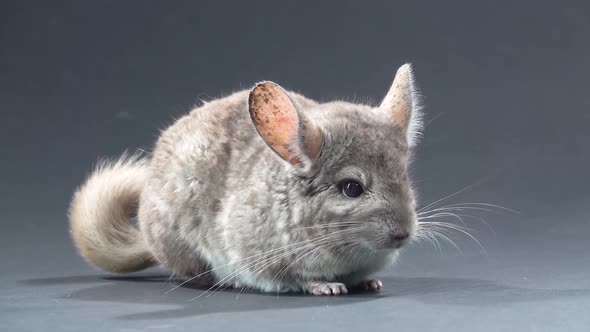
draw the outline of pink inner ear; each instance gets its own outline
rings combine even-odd
[[[395,124],[406,130],[409,124],[412,110],[412,77],[410,65],[407,64],[400,67],[397,72],[391,87],[383,101],[380,107],[382,111],[390,114]]]
[[[408,119],[410,115],[412,102],[411,96],[409,90],[403,90],[396,93],[400,95],[393,97],[398,101],[394,105],[392,110],[394,122],[402,128],[406,129],[408,125]]]
[[[304,162],[300,156],[299,145],[298,139],[299,135],[299,118],[295,106],[283,90],[275,84],[270,82],[266,82],[260,84],[254,88],[250,95],[250,111],[252,119],[262,139],[285,160],[294,165],[304,167]]]

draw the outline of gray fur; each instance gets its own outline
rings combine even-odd
[[[286,92],[306,120],[321,132],[323,139],[320,155],[311,161],[311,166],[305,169],[293,165],[280,158],[260,136],[249,114],[249,91],[242,91],[203,105],[180,119],[161,134],[154,149],[138,201],[138,215],[143,241],[155,261],[179,275],[204,280],[209,284],[242,286],[265,291],[306,291],[329,294],[346,292],[346,288],[323,292],[334,283],[354,286],[366,282],[369,275],[392,263],[403,241],[394,245],[390,242],[392,234],[404,233],[413,236],[416,231],[415,201],[408,174],[408,165],[411,152],[406,127],[401,127],[394,122],[382,105],[378,108],[338,101],[320,104],[293,92]],[[358,198],[345,197],[337,185],[339,181],[348,178],[358,179],[367,190]],[[96,218],[96,223],[105,222],[93,215],[78,213],[79,217],[71,218],[72,225],[79,224],[78,218]],[[71,211],[84,211],[74,200]],[[86,240],[73,237],[77,243]]]

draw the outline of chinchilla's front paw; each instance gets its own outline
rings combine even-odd
[[[378,279],[371,279],[367,280],[364,280],[354,286],[353,287],[353,288],[361,290],[368,291],[377,292],[382,290],[383,286],[382,282]]]
[[[343,295],[349,293],[345,285],[346,284],[335,282],[309,282],[305,287],[307,291],[314,295]]]

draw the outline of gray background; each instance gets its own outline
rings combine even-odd
[[[66,331],[95,330],[146,331],[166,329],[206,331],[253,330],[498,331],[586,331],[590,330],[589,205],[589,140],[590,8],[587,1],[428,1],[397,2],[375,1],[235,1],[231,2],[173,1],[2,1],[0,8],[0,148],[2,159],[0,177],[0,331],[62,330]],[[444,244],[441,249],[416,245],[406,249],[398,265],[382,273],[386,291],[378,295],[362,294],[333,298],[247,294],[224,292],[190,301],[203,291],[186,287],[164,294],[176,284],[168,281],[168,273],[157,269],[125,277],[113,277],[88,267],[76,254],[69,239],[65,214],[70,195],[99,157],[116,156],[126,149],[150,149],[159,132],[202,99],[210,99],[268,78],[320,100],[339,98],[378,102],[385,93],[397,67],[408,60],[415,64],[416,78],[423,93],[429,122],[414,165],[422,206],[475,183],[472,189],[450,198],[443,203],[489,202],[517,210],[521,213],[480,212],[489,227],[476,219],[465,220],[486,251],[459,233],[452,235],[462,252]]]

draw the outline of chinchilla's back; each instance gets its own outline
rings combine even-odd
[[[170,204],[179,204],[192,196],[206,219],[212,219],[218,211],[219,199],[223,199],[228,193],[248,189],[248,181],[256,179],[256,173],[263,173],[265,178],[275,168],[281,168],[282,164],[259,136],[251,121],[248,109],[248,91],[241,91],[220,99],[205,103],[177,121],[162,133],[155,146],[151,162],[152,177],[150,183],[155,186],[171,192],[168,197]],[[291,97],[304,107],[312,107],[318,103],[290,91]],[[269,183],[251,183],[255,185],[272,185],[272,178],[264,181]],[[182,191],[187,196],[179,195]]]

